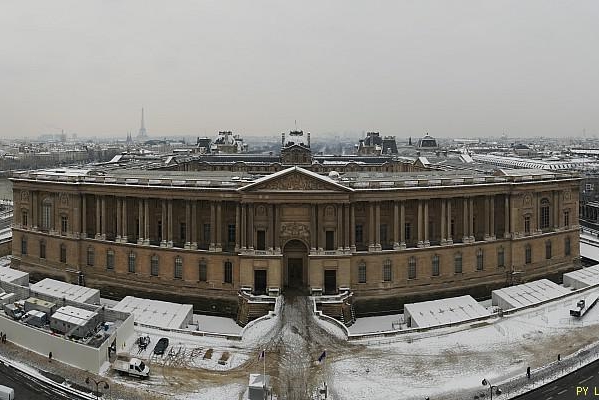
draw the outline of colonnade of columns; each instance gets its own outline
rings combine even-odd
[[[391,248],[396,250],[406,248],[409,243],[418,247],[429,247],[432,241],[440,245],[450,245],[457,241],[468,243],[477,240],[495,240],[498,233],[508,238],[518,230],[521,209],[513,206],[510,195],[484,195],[447,198],[422,198],[399,200],[303,204],[309,208],[309,221],[302,222],[309,230],[304,233],[311,252],[330,251],[348,253],[363,250],[374,252]],[[107,226],[111,229],[109,240],[128,243],[133,237],[139,245],[155,244],[157,237],[160,247],[182,246],[187,249],[197,249],[202,235],[202,245],[213,251],[222,251],[223,245],[234,246],[235,251],[248,251],[263,250],[277,253],[281,251],[281,228],[290,221],[282,221],[281,210],[289,205],[282,203],[224,202],[200,200],[181,200],[94,195],[81,195],[73,200],[74,217],[69,229],[74,235],[88,236],[88,221],[93,221],[93,238],[107,240]],[[37,192],[31,192],[31,225],[38,227],[44,212],[37,202],[42,200]],[[554,191],[549,195],[552,205],[552,224],[554,229],[560,227],[560,191]],[[541,200],[549,196],[534,194],[531,204],[537,211],[532,213],[533,230],[539,230]],[[498,207],[504,210],[503,232],[497,230],[496,211]],[[363,248],[357,249],[357,224],[368,230],[361,233]],[[382,224],[391,229],[389,237],[381,238]],[[198,207],[209,208],[209,222],[205,210],[201,222]],[[53,212],[56,224],[60,224],[60,213],[55,205]],[[136,218],[136,232],[131,231],[132,213]],[[255,215],[258,206],[265,209],[260,215]],[[173,228],[180,229],[176,239],[173,233]],[[411,225],[406,224],[408,210]],[[477,210],[475,233],[475,206]],[[360,204],[360,213],[355,209]],[[327,211],[330,206],[335,212]],[[456,238],[458,231],[462,237]]]

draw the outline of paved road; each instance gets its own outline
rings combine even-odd
[[[42,400],[74,400],[79,398],[77,397],[68,397],[62,394],[56,392],[52,389],[34,380],[29,379],[29,377],[23,375],[18,371],[5,365],[0,362],[0,384],[11,387],[15,390],[15,399]]]
[[[599,398],[599,360],[582,368],[577,371],[538,389],[520,396],[515,399],[524,400],[565,400],[591,398]]]

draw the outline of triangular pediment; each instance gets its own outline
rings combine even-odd
[[[265,177],[259,179],[239,189],[241,191],[251,192],[256,191],[320,191],[349,192],[354,191],[350,188],[342,185],[329,178],[296,166],[295,166]]]

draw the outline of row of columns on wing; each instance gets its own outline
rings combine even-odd
[[[540,210],[522,216],[522,211],[512,206],[510,195],[488,195],[445,199],[441,198],[362,202],[339,204],[326,203],[297,205],[161,199],[155,199],[93,195],[82,195],[77,202],[66,207],[59,201],[53,202],[43,197],[40,219],[37,214],[38,207],[32,207],[34,227],[40,221],[42,229],[50,227],[50,231],[58,231],[53,221],[60,221],[60,233],[126,243],[195,249],[280,252],[280,245],[290,239],[300,239],[310,246],[311,252],[330,251],[338,252],[375,251],[435,245],[447,245],[457,242],[467,243],[479,240],[494,240],[498,234],[506,238],[535,233],[548,227],[550,217],[554,228],[560,226],[559,196],[556,191],[552,199],[553,215],[549,217],[548,197],[535,196],[533,209]],[[302,207],[307,213],[285,213],[281,211]],[[563,210],[564,225],[569,225],[568,210]],[[74,216],[72,227],[68,218],[69,214]],[[23,214],[21,223],[28,218]],[[37,195],[32,200],[37,205]]]

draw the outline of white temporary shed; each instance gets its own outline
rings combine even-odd
[[[436,300],[409,304],[404,304],[404,317],[409,327],[427,327],[459,322],[485,316],[490,315],[490,312],[469,295]]]
[[[492,291],[492,305],[497,306],[505,310],[522,307],[542,302],[548,300],[553,299],[570,292],[570,290],[559,285],[547,279],[543,279],[523,284],[504,288]]]
[[[131,296],[127,296],[112,308],[115,310],[130,313],[134,315],[134,322],[155,327],[166,328],[186,328],[192,323],[193,313],[193,306],[189,304],[181,304],[141,298]]]

